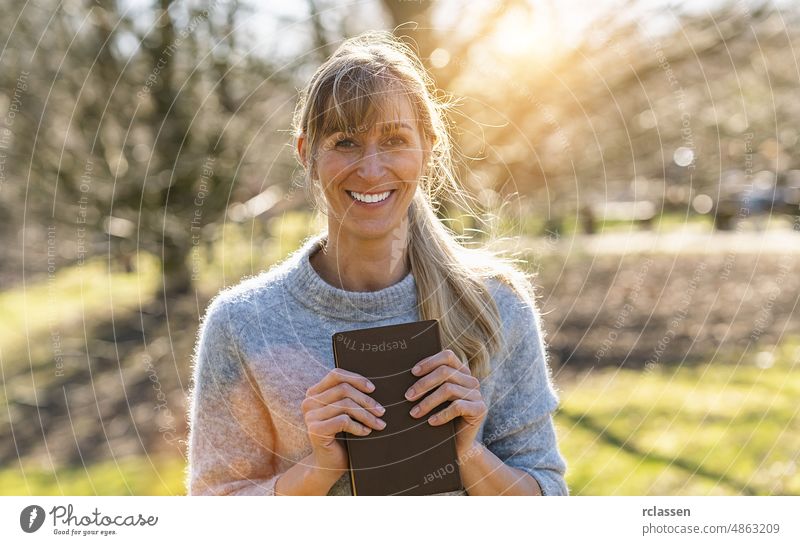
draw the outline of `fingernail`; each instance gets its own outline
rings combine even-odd
[[[381,429],[385,428],[386,424],[386,422],[380,419],[378,419],[378,424],[380,428]]]
[[[419,373],[421,369],[421,366],[417,365],[416,365],[411,369],[412,374],[416,374],[415,375]]]
[[[385,412],[385,408],[379,404],[375,406],[376,410],[378,410],[379,413],[382,414]]]
[[[370,381],[368,381],[367,384],[367,388],[371,391],[375,389],[375,385]]]
[[[413,388],[411,388],[406,392],[405,396],[409,399],[413,398],[415,394],[415,392]]]
[[[410,412],[410,413],[412,416],[416,416],[419,414],[420,410],[419,406],[415,406]]]

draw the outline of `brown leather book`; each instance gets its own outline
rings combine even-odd
[[[379,327],[338,332],[332,335],[334,357],[336,367],[363,375],[374,383],[376,389],[368,394],[387,410],[381,417],[387,424],[383,430],[373,430],[368,436],[356,436],[344,431],[336,435],[345,442],[349,458],[352,495],[426,495],[455,491],[463,489],[457,462],[455,443],[455,425],[453,420],[442,425],[432,426],[426,419],[449,405],[451,401],[446,401],[420,418],[412,417],[409,412],[423,397],[412,402],[405,399],[405,393],[420,377],[413,375],[410,370],[418,361],[442,351],[438,320],[427,320]]]

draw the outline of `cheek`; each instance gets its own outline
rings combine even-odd
[[[331,185],[346,177],[350,166],[350,161],[347,156],[335,154],[320,156],[317,165],[317,171],[319,179],[325,189]]]
[[[404,152],[398,152],[392,159],[393,168],[399,177],[404,180],[411,181],[417,180],[423,171],[423,153],[412,151],[406,151]]]

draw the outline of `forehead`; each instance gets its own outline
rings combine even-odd
[[[413,131],[418,130],[418,120],[416,114],[407,99],[398,96],[391,100],[394,101],[384,109],[376,113],[371,122],[356,128],[359,132],[387,132],[399,130],[409,130]]]
[[[323,125],[323,134],[331,134],[336,132],[359,133],[377,131],[383,132],[393,130],[402,129],[419,130],[419,121],[417,113],[409,96],[395,87],[366,95],[357,94],[347,97],[333,95],[326,111],[327,115]]]
[[[381,126],[382,125],[402,122],[410,124],[417,124],[417,118],[416,113],[407,95],[396,92],[391,92],[384,95],[378,105],[373,120],[375,125]]]

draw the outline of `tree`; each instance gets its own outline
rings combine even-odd
[[[4,88],[14,90],[13,74],[29,73],[22,121],[17,123],[8,174],[21,182],[3,193],[2,203],[27,203],[27,214],[45,224],[60,225],[61,247],[75,249],[68,258],[76,261],[105,250],[116,260],[139,248],[161,257],[163,265],[162,295],[186,293],[193,285],[188,257],[194,245],[222,220],[229,205],[265,192],[264,164],[253,158],[256,149],[276,153],[283,143],[263,131],[264,119],[288,127],[288,108],[276,105],[290,102],[294,90],[291,79],[271,65],[266,56],[250,55],[240,47],[235,26],[246,11],[238,1],[210,4],[208,8],[191,8],[170,0],[160,0],[139,12],[123,11],[115,0],[100,0],[83,4],[63,4],[53,13],[32,10],[21,14],[22,31],[13,35],[16,57],[6,59]],[[285,157],[267,166],[280,175],[270,182],[289,187],[292,165]]]

